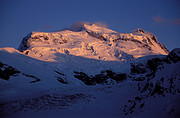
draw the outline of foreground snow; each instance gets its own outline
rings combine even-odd
[[[140,58],[130,62],[120,63],[119,61],[115,62],[104,61],[88,59],[80,57],[71,57],[71,55],[67,55],[63,58],[72,59],[65,63],[50,62],[45,62],[31,58],[23,54],[12,48],[5,48],[0,51],[1,58],[0,61],[4,64],[10,65],[14,68],[21,72],[15,76],[11,76],[8,81],[0,79],[1,89],[0,95],[1,107],[1,112],[6,113],[16,112],[15,116],[26,113],[26,116],[30,112],[36,113],[40,111],[44,113],[57,115],[62,114],[66,116],[70,113],[82,116],[96,116],[119,117],[175,117],[179,116],[179,103],[180,93],[179,95],[180,74],[179,69],[180,65],[180,61],[168,60],[171,61],[167,63],[162,60],[162,64],[158,65],[155,71],[147,68],[147,61],[156,58],[162,59],[167,58],[169,59],[175,52],[179,57],[179,52],[177,48],[170,56],[153,56]],[[83,72],[90,76],[91,75],[95,75],[99,73],[103,70],[110,70],[114,72],[125,73],[128,75],[127,79],[121,81],[102,85],[98,84],[89,86],[84,85],[82,81],[75,77],[73,71]],[[146,68],[146,72],[138,73],[131,70],[132,64],[139,65],[141,62],[141,68]],[[68,84],[61,83],[57,80],[59,76]],[[34,79],[33,76],[40,79],[38,82],[31,83]],[[59,72],[60,74],[56,73],[55,70]],[[176,59],[175,56],[171,59]],[[30,76],[24,76],[26,75],[32,75]]]

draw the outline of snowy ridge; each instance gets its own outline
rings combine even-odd
[[[27,35],[22,41],[18,49],[20,51],[32,57],[45,61],[55,61],[56,56],[54,54],[59,53],[67,54],[89,58],[102,60],[109,61],[126,61],[145,56],[150,55],[157,55],[159,54],[166,55],[169,53],[165,46],[159,43],[158,42],[156,37],[151,33],[146,32],[141,29],[137,29],[134,33],[118,33],[114,31],[107,28],[98,26],[94,24],[80,24],[79,26],[75,26],[70,29],[72,30],[67,30],[56,32],[49,33],[41,32],[33,32]]]

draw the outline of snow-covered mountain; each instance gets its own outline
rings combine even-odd
[[[15,116],[20,114],[19,113],[40,112],[55,112],[59,115],[68,115],[77,113],[85,117],[143,117],[179,117],[180,115],[179,101],[180,95],[180,49],[177,48],[170,52],[166,49],[164,45],[158,42],[156,37],[152,34],[141,29],[137,29],[131,33],[119,33],[100,25],[84,22],[73,24],[71,28],[61,31],[48,33],[42,32],[32,32],[25,37],[23,39],[18,49],[10,48],[0,48],[0,113],[6,114],[7,113],[17,112],[18,114],[14,114]]]
[[[101,27],[94,24],[82,24],[84,23],[73,26],[70,30],[66,30],[57,32],[48,33],[40,32],[32,32],[25,37],[22,41],[18,49],[20,51],[32,57],[45,61],[53,61],[57,60],[56,57],[56,53],[68,54],[77,56],[81,56],[86,58],[97,59],[107,61],[118,61],[131,60],[140,57],[150,55],[155,55],[159,54],[166,55],[169,53],[165,46],[158,42],[156,37],[151,33],[141,30],[143,29],[138,29],[131,33],[117,33],[117,32],[104,27]]]

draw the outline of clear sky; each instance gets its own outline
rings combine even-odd
[[[24,36],[26,36],[29,32],[34,31],[53,31],[60,30],[66,27],[70,27],[72,23],[79,21],[98,22],[102,22],[106,24],[109,28],[121,33],[130,32],[137,28],[141,28],[147,31],[151,32],[157,36],[159,42],[162,43],[170,50],[180,46],[180,0],[0,0],[0,47],[12,47],[17,48]]]

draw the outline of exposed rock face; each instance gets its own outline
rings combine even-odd
[[[174,50],[170,52],[167,56],[162,58],[159,57],[148,60],[146,65],[137,66],[139,65],[137,64],[133,64],[131,70],[131,74],[134,75],[129,77],[135,78],[132,80],[134,81],[138,81],[138,89],[140,93],[137,97],[136,95],[133,99],[128,100],[127,104],[125,106],[124,104],[123,110],[126,116],[134,113],[134,111],[142,112],[142,111],[146,109],[145,107],[147,106],[149,99],[155,99],[156,97],[158,98],[165,99],[169,97],[170,96],[178,96],[180,92],[180,87],[178,86],[180,75],[179,71],[177,71],[174,69],[176,71],[171,70],[168,70],[167,68],[174,64],[179,64],[180,60],[180,50],[178,49],[174,49]],[[171,106],[169,113],[167,113],[168,117],[170,117],[171,113],[175,111],[175,109]],[[173,73],[173,75],[168,75],[163,72]],[[140,77],[136,77],[139,75],[141,75]],[[150,106],[149,109],[151,109]]]
[[[11,77],[15,77],[20,75],[21,74],[27,77],[35,79],[29,83],[34,83],[40,81],[40,79],[32,75],[27,74],[23,73],[20,73],[22,72],[13,67],[9,65],[5,64],[1,62],[0,63],[0,78],[8,81]]]
[[[89,76],[86,74],[82,72],[73,72],[75,73],[74,77],[75,77],[83,82],[84,84],[89,85],[104,84],[111,84],[109,85],[116,83],[122,82],[122,81],[127,79],[127,75],[125,73],[121,73],[115,74],[117,73],[110,71],[112,70],[105,70],[107,71],[102,71],[101,74],[98,74],[94,76],[90,75],[92,76]]]
[[[167,58],[168,58],[175,63],[179,61],[180,61],[180,48],[175,48],[175,49],[171,51]]]
[[[10,76],[17,76],[18,73],[20,73],[20,71],[16,69],[11,66],[8,65],[1,62],[0,63],[0,78],[4,79],[5,80],[9,80]]]

